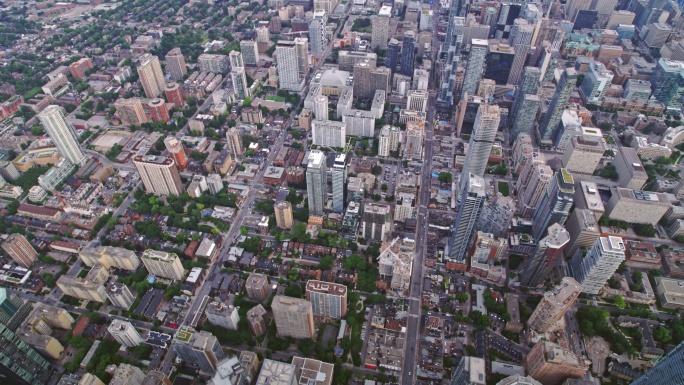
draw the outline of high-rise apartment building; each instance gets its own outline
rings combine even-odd
[[[494,144],[500,121],[500,108],[496,105],[482,104],[479,108],[476,115],[473,130],[468,147],[465,161],[463,165],[460,184],[458,192],[459,194],[464,190],[466,181],[463,177],[472,174],[479,177],[484,176],[492,146]]]
[[[399,62],[399,57],[400,45],[398,40],[391,38],[388,43],[387,51],[384,65],[394,73],[396,69]]]
[[[568,219],[565,227],[570,235],[570,239],[564,250],[565,256],[569,258],[574,255],[578,248],[590,248],[600,236],[600,229],[596,215],[593,210],[576,207]]]
[[[169,103],[173,103],[174,107],[183,107],[185,104],[185,100],[180,86],[175,82],[170,82],[165,85],[164,91],[166,99]]]
[[[278,64],[277,69],[280,89],[297,92],[302,90],[304,84],[305,76],[301,76],[300,67],[308,68],[307,58],[302,51],[301,42],[293,41],[278,41],[275,52]],[[308,39],[303,39],[308,45]]]
[[[212,54],[202,53],[197,59],[198,64],[200,72],[207,72],[224,75],[229,69],[229,59],[227,55],[219,54]]]
[[[313,314],[324,319],[343,319],[347,311],[347,287],[343,285],[314,280],[308,280],[306,287],[306,299],[311,302]]]
[[[116,110],[116,113],[123,125],[132,126],[139,126],[148,122],[148,118],[145,112],[140,98],[135,97],[133,98],[120,98],[115,101],[114,106]]]
[[[466,95],[475,95],[477,90],[478,85],[483,76],[487,54],[489,50],[489,44],[487,40],[479,39],[472,39],[470,52],[468,62],[464,76],[461,94],[461,99],[465,99]]]
[[[317,150],[310,151],[306,172],[307,193],[308,205],[311,215],[322,215],[327,201],[327,170],[325,153],[324,152]]]
[[[205,309],[205,314],[209,323],[229,330],[237,330],[240,319],[237,308],[235,306],[219,302],[210,302]]]
[[[386,50],[389,37],[389,21],[392,15],[392,7],[389,5],[383,5],[376,16],[371,21],[372,26],[371,43],[371,49],[375,49]]]
[[[347,179],[347,173],[346,154],[336,154],[332,172],[332,211],[338,213],[343,213],[344,209],[345,195],[345,190]]]
[[[164,76],[158,57],[145,52],[139,59],[137,63],[137,70],[141,84],[147,98],[155,98],[159,96],[165,88],[166,82]]]
[[[538,240],[545,236],[548,227],[555,223],[564,224],[568,217],[573,204],[574,188],[574,180],[571,172],[566,169],[561,169],[556,172],[549,185],[533,217],[533,237]]]
[[[455,14],[451,13],[460,11],[454,9],[454,3],[457,7],[461,1],[451,1],[452,7],[450,7],[449,19],[445,44],[442,46],[446,56],[442,78],[442,83],[439,91],[438,102],[443,105],[448,106],[452,106],[454,101],[454,90],[456,86],[455,76],[460,60],[461,47],[463,43],[465,28],[465,19]]]
[[[226,134],[227,142],[227,146],[230,153],[233,158],[238,158],[243,156],[244,150],[242,139],[242,136],[239,129],[236,127],[232,127],[227,130]]]
[[[79,143],[78,138],[71,124],[67,123],[63,113],[61,107],[54,105],[50,105],[40,112],[37,116],[49,137],[50,137],[62,156],[73,164],[80,166],[84,165],[87,159]]]
[[[18,233],[14,233],[9,235],[9,236],[5,242],[3,242],[2,247],[12,259],[19,265],[28,269],[38,258],[38,254],[32,246],[24,236]]]
[[[328,120],[329,116],[329,108],[328,110],[329,102],[328,97],[324,95],[321,95],[314,98],[313,105],[313,111],[315,119],[320,120],[324,120],[322,121]]]
[[[509,115],[509,121],[514,122],[521,111],[522,105],[525,99],[525,95],[536,95],[541,75],[541,71],[536,67],[525,67],[523,71],[521,79],[516,90],[515,97]],[[519,134],[512,131],[511,136],[511,140],[515,140]]]
[[[532,350],[528,355],[525,362],[525,367],[530,376],[545,385],[561,385],[568,378],[579,378],[583,376],[589,368],[588,364],[584,359],[554,343],[549,341],[543,341],[536,344]]]
[[[244,68],[245,66],[243,59],[242,52],[233,50],[229,52],[229,62],[232,69],[237,68]]]
[[[573,137],[570,141],[570,143],[563,155],[562,162],[562,166],[570,171],[577,181],[590,179],[601,160],[606,149],[606,144],[601,131],[598,129],[582,127],[582,135]]]
[[[510,45],[514,48],[515,54],[507,82],[507,84],[511,84],[516,85],[520,83],[525,63],[531,47],[533,35],[535,30],[534,26],[530,24],[524,19],[516,19],[510,34]]]
[[[653,87],[653,96],[660,102],[666,105],[669,110],[679,110],[682,105],[681,99],[684,94],[684,62],[665,59],[665,58],[659,59],[651,77],[650,81]]]
[[[536,121],[537,113],[541,104],[540,96],[528,94],[526,95],[521,95],[523,101],[519,104],[520,108],[516,115],[515,119],[512,121],[511,134],[510,132],[511,138],[516,138],[519,134],[524,133],[530,134],[534,132],[535,123]]]
[[[560,320],[575,302],[575,301],[582,291],[582,286],[572,278],[568,277],[564,277],[559,285],[555,287],[550,291],[547,291],[544,295],[527,322],[527,326],[531,329],[539,333],[544,333],[548,331],[551,326]]]
[[[169,111],[166,106],[166,102],[161,98],[156,98],[148,101],[148,107],[153,121],[158,122],[163,122],[165,123],[169,121],[170,117]]]
[[[245,284],[245,288],[248,298],[252,300],[262,302],[267,300],[270,296],[272,292],[271,287],[269,284],[267,276],[262,274],[256,273],[250,273],[250,274]]]
[[[201,373],[212,375],[216,372],[218,362],[225,358],[222,348],[215,336],[209,332],[205,331],[198,332],[191,327],[181,326],[173,337],[172,344],[174,351],[178,357],[183,360],[186,364],[198,367]]]
[[[327,41],[325,31],[327,23],[327,13],[323,10],[315,11],[308,28],[308,37],[310,44],[312,55],[319,55],[323,53],[327,45]]]
[[[323,11],[327,14],[332,14],[336,7],[338,3],[338,0],[314,0],[314,11]]]
[[[258,49],[257,42],[253,40],[240,40],[240,50],[242,54],[245,66],[257,66],[259,59]]]
[[[145,190],[149,193],[162,196],[173,195],[179,196],[184,193],[183,185],[181,180],[179,171],[174,160],[169,157],[150,155],[139,155],[133,158],[133,162],[142,179]]]
[[[276,219],[276,224],[278,228],[283,229],[291,229],[293,225],[293,212],[291,203],[286,201],[277,202],[274,206],[274,211]]]
[[[187,73],[187,69],[184,57],[179,47],[176,47],[171,50],[165,55],[166,68],[167,72],[172,80],[181,80]]]
[[[466,356],[460,359],[460,361],[453,373],[451,378],[449,381],[449,385],[482,385],[486,384],[486,363],[484,359],[476,357]]]
[[[140,263],[139,259],[133,251],[118,247],[108,246],[102,246],[98,247],[83,247],[79,253],[79,257],[86,266],[93,267],[96,265],[102,265],[109,269],[113,267],[119,269],[131,271],[136,271]]]
[[[251,96],[249,87],[248,87],[246,75],[244,67],[233,67],[230,73],[231,79],[233,86],[234,94],[236,98],[242,100],[247,98]]]
[[[273,300],[271,307],[278,335],[281,337],[290,337],[298,339],[309,339],[313,338],[315,330],[313,319],[312,303],[303,299],[289,297],[280,295],[276,295]]]
[[[646,191],[626,189],[622,188],[613,188],[611,191],[611,196],[605,207],[606,211],[605,214],[612,219],[624,221],[630,223],[650,224],[655,226],[671,207],[671,203],[665,194]]]
[[[564,248],[568,243],[570,239],[570,235],[562,225],[555,223],[548,228],[548,235],[542,239],[538,241],[537,249],[532,257],[526,259],[521,284],[528,287],[537,287],[543,284],[546,279],[550,276],[553,269],[562,258],[562,253]]]
[[[648,176],[639,157],[634,149],[630,147],[624,147],[620,146],[614,159],[613,164],[618,175],[618,183],[620,187],[639,190],[647,183]]]
[[[543,158],[540,162],[533,158],[526,161],[522,171],[519,176],[516,186],[519,192],[519,197],[517,211],[523,217],[528,218],[532,217],[543,197],[553,177],[553,170],[543,162]]]
[[[136,298],[131,292],[127,286],[123,283],[118,283],[116,282],[111,284],[107,287],[106,292],[107,297],[114,306],[127,310],[129,310]]]
[[[108,385],[142,385],[145,378],[145,375],[141,369],[135,366],[127,364],[122,363],[115,367],[114,371],[112,374],[112,378]]]
[[[65,294],[76,298],[103,303],[107,300],[106,291],[104,285],[109,278],[109,274],[106,268],[101,265],[95,265],[84,278],[81,278],[64,275],[60,276],[56,283],[60,290]]]
[[[575,87],[577,81],[578,75],[577,71],[573,68],[566,68],[562,74],[556,86],[556,90],[547,110],[545,117],[539,129],[543,141],[550,141],[557,129],[561,120],[562,115],[568,104],[569,98]]]
[[[361,226],[361,236],[365,239],[378,241],[382,242],[387,241],[387,237],[389,233],[390,225],[390,206],[378,203],[365,203]]]
[[[142,255],[141,260],[150,274],[164,278],[175,280],[182,280],[186,274],[180,259],[177,254],[154,250],[150,249],[146,249]]]
[[[406,31],[402,39],[401,58],[400,65],[400,69],[399,73],[408,76],[412,76],[414,72],[415,54],[415,34],[411,31]]]
[[[596,62],[591,64],[581,84],[579,89],[585,103],[589,104],[598,103],[602,100],[611,84],[614,75],[611,71],[607,70],[605,66],[600,62]]]
[[[79,80],[84,80],[86,77],[87,70],[88,71],[94,67],[91,59],[86,57],[87,58],[82,58],[74,62],[69,65],[69,71],[73,77]]]
[[[183,143],[176,138],[172,136],[168,136],[164,139],[164,143],[167,150],[170,158],[173,159],[176,165],[180,170],[184,170],[187,166],[189,160],[184,150]]]
[[[622,238],[614,236],[599,237],[591,248],[587,250],[578,249],[572,259],[572,275],[582,286],[583,293],[597,295],[622,262],[625,260],[625,246]]]
[[[590,9],[591,4],[593,0],[568,0],[566,4],[565,13],[566,19],[572,22],[574,22],[578,12],[581,10],[586,10]]]
[[[11,384],[24,385],[46,385],[55,371],[45,359],[37,352],[22,340],[11,330],[4,325],[0,323],[0,375],[4,380]]]
[[[656,365],[634,381],[631,385],[671,384],[684,383],[684,341],[678,345],[659,361]]]
[[[486,199],[486,191],[485,180],[480,176],[471,173],[466,176],[462,176],[465,180],[464,187],[460,201],[460,207],[456,218],[449,245],[449,249],[447,259],[452,262],[461,263],[465,263],[466,255],[473,237],[475,230],[475,226],[478,222]]]
[[[127,347],[134,347],[140,345],[144,341],[133,325],[129,322],[124,320],[114,319],[111,323],[107,330],[117,342]]]

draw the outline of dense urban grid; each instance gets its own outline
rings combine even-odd
[[[0,385],[380,385],[384,384],[515,385],[684,384],[684,122],[684,0],[120,0],[0,0]]]

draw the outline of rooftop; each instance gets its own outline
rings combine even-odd
[[[328,294],[332,294],[340,296],[346,296],[347,292],[347,287],[343,285],[314,280],[309,280],[307,283],[306,290],[309,291]]]

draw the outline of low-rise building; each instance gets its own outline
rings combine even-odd
[[[612,195],[606,206],[606,213],[611,219],[624,221],[629,223],[640,224],[651,224],[655,226],[658,222],[667,212],[671,205],[665,194],[621,188],[616,188],[611,191]]]
[[[656,285],[656,292],[660,301],[660,303],[664,308],[673,309],[684,309],[684,280],[680,280],[664,277],[655,277]]]

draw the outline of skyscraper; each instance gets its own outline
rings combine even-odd
[[[527,323],[530,328],[538,332],[545,333],[555,323],[562,318],[578,297],[581,292],[581,285],[571,277],[564,277],[559,285],[555,286],[552,290],[546,292],[530,317]]]
[[[478,84],[481,79],[484,72],[486,59],[489,47],[487,40],[477,39],[472,39],[472,41],[469,58],[464,77],[461,95],[461,99],[464,99],[466,94],[469,95],[475,95],[476,93]]]
[[[578,249],[572,259],[572,275],[582,286],[582,292],[595,295],[598,294],[608,280],[625,259],[625,246],[622,238],[614,236],[600,237],[595,241],[593,246],[588,250]]]
[[[631,385],[673,384],[684,383],[684,342],[682,342],[659,361],[656,365],[634,381]]]
[[[399,61],[399,53],[400,47],[399,42],[393,38],[389,40],[385,60],[385,67],[389,68],[393,73],[396,71],[396,68]]]
[[[362,233],[362,237],[368,240],[373,240],[382,242],[386,241],[390,226],[390,208],[388,205],[377,203],[366,203],[364,208],[361,226]]]
[[[522,103],[519,105],[520,109],[517,113],[515,119],[512,120],[512,124],[510,136],[513,141],[520,133],[532,134],[536,120],[537,113],[541,104],[541,100],[539,96],[530,94],[525,95],[521,95],[522,99]]]
[[[237,99],[245,99],[251,96],[250,91],[248,86],[245,72],[244,67],[232,67],[230,74],[234,90],[234,94]]]
[[[280,295],[276,295],[273,300],[271,306],[278,336],[283,337],[290,337],[300,339],[311,339],[314,335],[314,327],[312,305],[309,301],[302,299],[289,297]]]
[[[516,19],[510,34],[510,42],[515,51],[515,55],[509,75],[507,83],[516,85],[520,82],[526,60],[532,43],[532,39],[534,32],[534,26],[528,24],[526,20],[522,19]]]
[[[0,324],[4,325],[8,325],[13,316],[17,313],[23,304],[23,301],[17,296],[8,292],[5,288],[0,288]]]
[[[176,138],[172,136],[168,136],[164,139],[164,143],[169,155],[174,161],[176,165],[180,170],[184,170],[187,166],[188,162],[188,158],[184,151],[183,144]]]
[[[148,98],[155,98],[159,96],[164,89],[166,84],[158,57],[145,52],[140,58],[137,65],[137,69],[140,81],[147,97]]]
[[[306,172],[307,194],[309,211],[311,215],[323,215],[325,205],[327,198],[327,175],[326,158],[324,153],[318,150],[311,150],[309,157]]]
[[[470,173],[461,177],[464,181],[464,187],[460,201],[460,205],[452,233],[449,245],[447,260],[458,263],[465,263],[466,254],[471,242],[475,230],[475,226],[478,222],[486,197],[486,191],[485,180],[480,176]]]
[[[25,237],[22,234],[14,233],[9,235],[6,241],[2,243],[2,247],[15,262],[21,266],[28,268],[38,259],[38,254]]]
[[[558,127],[563,113],[567,106],[569,98],[575,87],[578,75],[577,71],[573,68],[566,68],[557,84],[555,93],[551,101],[544,120],[540,126],[540,134],[543,141],[550,141]]]
[[[463,44],[465,19],[452,14],[452,12],[457,12],[461,2],[455,0],[451,2],[446,41],[443,49],[446,56],[444,64],[444,71],[442,77],[442,82],[439,93],[438,102],[443,105],[448,106],[452,106],[454,97],[453,93],[455,86],[455,76],[460,58],[461,45]]]
[[[148,118],[145,112],[140,98],[135,97],[133,98],[120,98],[115,101],[114,105],[117,115],[121,121],[121,124],[131,126],[138,126],[148,122]]]
[[[466,181],[463,177],[472,174],[479,177],[484,176],[489,156],[495,140],[500,121],[500,108],[496,105],[481,104],[478,109],[469,143],[465,161],[463,165],[458,192],[459,196],[464,189]]]
[[[110,325],[107,330],[117,342],[127,347],[134,347],[140,345],[144,341],[133,325],[129,322],[121,320],[114,319]]]
[[[304,81],[299,72],[300,63],[299,65],[300,57],[297,44],[293,41],[278,41],[275,52],[278,64],[277,69],[280,88],[285,90],[298,92],[302,90]]]
[[[588,362],[579,356],[570,351],[563,348],[557,344],[549,341],[539,341],[525,359],[525,367],[530,376],[545,385],[561,385],[568,378],[579,378],[583,376],[589,368]]]
[[[516,89],[515,96],[509,115],[509,120],[514,120],[519,112],[525,95],[530,94],[536,94],[537,92],[541,73],[540,68],[529,66],[524,68],[521,80]],[[512,136],[511,140],[516,140]]]
[[[408,76],[412,76],[414,71],[415,55],[415,37],[413,31],[405,31],[402,41],[401,56],[401,68],[399,72],[404,75]]]
[[[198,332],[191,327],[181,326],[177,331],[172,341],[172,344],[175,354],[187,364],[198,367],[200,371],[211,375],[216,372],[218,362],[225,357],[222,348],[217,339],[212,333],[205,331]]]
[[[670,109],[679,109],[682,105],[681,98],[684,93],[684,62],[660,58],[650,80],[653,87],[653,96],[660,102],[666,105]]]
[[[149,155],[139,155],[133,158],[133,162],[143,182],[146,191],[152,194],[165,196],[170,195],[180,196],[184,191],[179,171],[173,159],[168,157]]]
[[[314,280],[308,280],[306,286],[306,299],[311,302],[313,314],[326,319],[330,318],[337,319],[341,319],[345,317],[347,310],[347,287],[343,285]]]
[[[537,209],[553,177],[553,172],[551,168],[544,164],[543,160],[537,161],[538,158],[534,157],[526,161],[522,171],[519,176],[516,185],[519,195],[517,210],[520,215],[525,218],[531,218]]]
[[[570,240],[564,250],[565,256],[569,258],[574,255],[578,248],[590,248],[600,236],[600,228],[595,214],[592,210],[578,207],[575,207],[566,224],[566,228],[570,235]]]
[[[232,127],[227,130],[226,134],[228,149],[230,153],[233,158],[237,158],[242,157],[244,150],[243,146],[242,137],[240,131],[237,127]]]
[[[231,67],[232,68],[241,67],[245,67],[242,54],[240,51],[234,51],[234,50],[229,52],[229,60]]]
[[[346,155],[343,153],[336,155],[332,171],[332,211],[338,213],[344,213],[344,206],[345,198],[344,200],[347,175]]]
[[[243,56],[243,59],[245,66],[257,66],[259,58],[258,51],[257,42],[253,40],[241,40],[240,43],[240,50]]]
[[[38,118],[47,133],[63,157],[73,164],[81,166],[85,164],[87,159],[79,143],[78,138],[71,124],[67,123],[60,106],[50,105],[38,114]]]
[[[176,47],[171,50],[165,55],[166,68],[167,72],[172,80],[178,80],[182,79],[187,73],[187,68],[185,63],[184,56],[181,51],[180,47]]]
[[[386,50],[389,37],[389,21],[392,15],[392,7],[388,5],[383,5],[376,16],[371,21],[372,26],[371,43],[371,49],[377,49]]]
[[[46,385],[54,372],[54,370],[42,356],[22,340],[11,330],[4,325],[0,323],[0,377],[8,383],[22,385]]]
[[[567,219],[573,204],[574,186],[574,180],[572,174],[566,169],[561,169],[556,172],[549,185],[533,217],[533,236],[537,241],[546,235],[546,231],[549,226],[555,223],[563,225]]]
[[[575,179],[587,181],[592,177],[606,150],[606,144],[600,129],[582,127],[582,135],[572,137],[569,145],[564,152],[562,160],[562,166],[572,172]]]
[[[561,258],[563,250],[570,240],[570,236],[563,226],[557,223],[553,223],[548,229],[548,235],[542,239],[538,241],[537,249],[535,253],[531,258],[527,258],[522,276],[521,285],[529,287],[537,287],[544,283],[544,280],[549,277],[552,270]]]
[[[585,103],[590,104],[600,102],[605,95],[606,92],[611,85],[612,80],[614,76],[612,72],[606,69],[603,63],[597,62],[599,63],[592,63],[589,68],[581,84],[579,89]]]
[[[312,55],[319,55],[324,52],[327,44],[325,33],[325,30],[327,22],[327,16],[325,10],[319,10],[314,12],[313,17],[309,25],[308,32],[308,37],[310,44]]]

